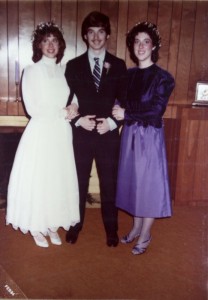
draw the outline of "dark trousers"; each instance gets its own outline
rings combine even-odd
[[[87,132],[85,133],[82,128],[80,131],[85,134],[74,134],[74,151],[77,170],[79,186],[80,200],[80,223],[76,224],[74,228],[75,231],[80,231],[83,225],[85,214],[85,208],[89,184],[89,180],[93,161],[94,158],[95,160],[100,185],[101,207],[101,212],[106,234],[116,233],[118,229],[117,216],[118,214],[115,205],[116,184],[119,149],[119,137],[118,132],[114,133],[110,132],[105,135],[100,135],[97,133]]]

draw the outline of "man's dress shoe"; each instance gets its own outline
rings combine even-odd
[[[108,235],[107,236],[107,240],[106,242],[107,246],[112,247],[116,247],[118,245],[119,241],[119,239],[117,233],[114,234]]]
[[[68,243],[75,244],[78,238],[79,232],[73,231],[74,230],[69,230],[66,234],[66,242]]]

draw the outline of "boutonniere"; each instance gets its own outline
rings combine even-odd
[[[106,75],[107,75],[111,67],[111,64],[108,62],[104,62],[104,67],[106,70]]]

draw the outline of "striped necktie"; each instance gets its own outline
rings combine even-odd
[[[98,92],[100,81],[101,74],[99,62],[99,58],[94,57],[96,58],[94,58],[95,62],[95,65],[93,71],[93,77],[97,92]]]

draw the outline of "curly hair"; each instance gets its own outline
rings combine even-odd
[[[127,33],[126,40],[126,44],[130,54],[130,57],[134,63],[135,62],[138,66],[138,59],[135,55],[134,50],[134,44],[136,35],[141,32],[144,32],[148,34],[152,41],[152,43],[154,48],[151,55],[151,60],[155,63],[158,61],[159,57],[159,50],[161,46],[161,38],[159,34],[159,32],[156,25],[150,22],[146,22],[148,21],[144,22],[138,23]]]
[[[85,36],[87,33],[89,27],[102,27],[105,31],[107,35],[110,35],[111,33],[111,29],[109,17],[102,13],[97,11],[93,11],[86,16],[82,24],[81,33],[83,41],[88,45],[87,40],[86,42]]]
[[[38,62],[42,57],[42,52],[39,46],[45,37],[52,35],[58,39],[59,45],[59,49],[58,53],[56,57],[56,63],[59,63],[63,57],[65,48],[66,48],[66,44],[64,39],[63,36],[63,31],[52,21],[48,21],[50,22],[43,22],[37,25],[36,29],[33,31],[32,38],[32,44],[33,54],[32,58],[33,62]]]

